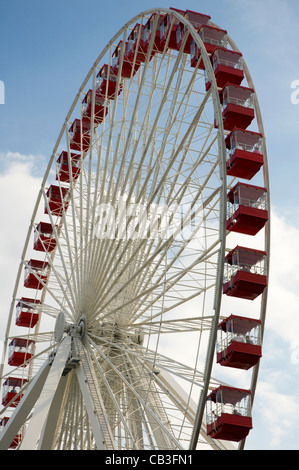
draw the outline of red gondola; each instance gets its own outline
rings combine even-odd
[[[267,285],[267,273],[266,264],[267,254],[266,252],[238,246],[225,257],[226,267],[226,271],[223,288],[223,293],[228,296],[241,298],[249,300],[254,300],[263,293]]]
[[[51,185],[48,190],[46,194],[48,199],[48,204],[50,213],[55,216],[62,216],[63,212],[63,210],[67,210],[68,206],[68,201],[65,201],[66,196],[68,192],[68,188]],[[48,214],[48,208],[46,204],[45,210],[45,214]]]
[[[136,61],[136,59],[134,63],[134,57],[131,59],[128,54],[128,42],[120,41],[118,45],[112,55],[112,69],[115,76],[117,76],[120,68],[120,74],[122,78],[130,78],[135,75],[140,67],[140,62]]]
[[[48,263],[43,261],[31,259],[25,267],[25,275],[24,286],[27,288],[37,289],[39,290],[43,289],[44,285],[47,281],[47,273]]]
[[[161,22],[160,27],[160,38],[161,50],[162,52],[166,45],[167,44],[168,49],[179,50],[179,47],[177,39],[177,30],[180,26],[180,31],[182,30],[182,26],[179,20],[169,14],[166,14]],[[170,8],[170,9],[179,13],[183,16],[185,15],[185,12],[186,11],[174,8]]]
[[[215,390],[208,396],[206,408],[207,410],[207,434],[214,439],[224,440],[236,442],[239,442],[249,435],[249,433],[252,428],[251,405],[251,393],[249,390],[245,390],[223,386],[221,386]]]
[[[3,384],[3,390],[2,405],[7,406],[10,402],[12,403],[8,406],[15,407],[16,407],[20,401],[23,395],[18,395],[20,391],[20,390],[25,384],[29,380],[20,378],[12,377],[8,377]]]
[[[241,129],[234,128],[230,134],[226,137],[226,147],[229,152],[227,163],[227,174],[231,176],[239,177],[250,181],[258,172],[264,164],[264,159],[262,151],[262,144],[263,138],[262,134]]]
[[[90,128],[90,119],[81,119],[83,120],[77,119],[74,120],[69,129],[70,143],[70,147],[72,150],[79,151],[87,152],[90,146],[90,134],[89,136]]]
[[[145,25],[144,30],[144,40],[143,44],[144,52],[147,53],[149,49],[150,44],[154,29],[155,23],[156,25],[155,35],[153,41],[153,47],[151,55],[152,57],[156,53],[162,53],[164,49],[164,45],[160,39],[161,35],[160,30],[160,26],[163,20],[165,15],[160,15],[157,13],[153,13]],[[158,14],[158,19],[157,17]]]
[[[22,297],[19,301],[16,306],[16,325],[21,327],[32,328],[36,325],[39,319],[39,315],[37,307],[41,302],[38,300],[27,298]]]
[[[105,64],[100,70],[97,76],[96,84],[97,88],[97,92],[104,98],[110,100],[114,100],[117,92],[118,96],[122,90],[122,85],[120,82],[117,86],[117,78],[114,73],[112,67]]]
[[[198,32],[200,28],[204,25],[208,25],[212,17],[194,11],[186,10],[184,17],[190,22],[197,32]],[[177,49],[180,49],[182,41],[184,37],[185,28],[183,24],[180,22],[176,30],[177,45]],[[190,53],[190,46],[193,39],[192,35],[189,33],[185,43],[184,49],[184,53]]]
[[[144,47],[144,34],[145,26],[137,23],[133,29],[128,37],[127,56],[129,61],[133,62],[134,58],[138,62],[145,62],[146,58],[146,53]]]
[[[237,85],[241,85],[244,78],[243,63],[242,54],[238,52],[233,51],[223,48],[217,48],[212,55],[211,59],[216,80],[217,86],[222,89],[227,83],[229,83]],[[210,89],[211,84],[209,80],[206,80],[206,90]]]
[[[227,197],[229,204],[229,217],[227,221],[227,230],[230,231],[250,235],[256,235],[265,225],[268,220],[267,197],[266,199],[267,192],[266,188],[264,188],[243,183],[239,183],[230,190]]]
[[[14,338],[9,345],[8,360],[8,364],[11,366],[19,367],[19,366],[23,367],[27,367],[27,361],[31,359],[32,355],[32,349],[35,341],[24,338]]]
[[[253,97],[254,95],[254,89],[248,88],[232,84],[227,84],[220,93],[220,99],[223,106],[222,114],[223,120],[223,125],[225,130],[230,131],[235,128],[246,129],[251,123],[255,116]]]
[[[108,108],[105,99],[101,93],[95,92],[94,97],[94,124],[97,125],[101,124],[108,112]],[[82,102],[82,109],[83,121],[90,120],[92,115],[92,110],[93,90],[90,89],[86,94]]]
[[[216,48],[223,47],[221,48],[226,48],[227,44],[227,31],[214,27],[207,25],[203,25],[199,30],[199,35],[203,42],[208,54],[210,55],[214,52]],[[190,44],[190,49],[191,67],[196,67],[197,65],[199,69],[205,69],[203,61],[201,57],[201,50],[197,46],[193,39]]]
[[[57,174],[55,179],[65,183],[70,183],[70,179],[75,180],[79,177],[80,173],[80,169],[79,165],[81,156],[80,154],[72,153],[70,155],[70,159],[71,167],[69,168],[68,152],[63,151],[57,160],[58,166]],[[71,179],[70,177],[71,174]]]
[[[51,252],[55,249],[56,245],[56,240],[53,234],[53,229],[51,224],[49,223],[41,222],[36,226],[34,234],[34,244],[33,246],[34,250],[42,252]]]
[[[249,318],[231,315],[230,317],[221,322],[218,328],[217,355],[217,363],[225,367],[238,368],[236,369],[248,370],[257,364],[262,356],[261,337],[261,321]]]

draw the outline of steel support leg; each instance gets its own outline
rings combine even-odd
[[[68,380],[68,376],[62,376],[59,383],[57,390],[53,399],[46,423],[45,424],[38,446],[38,450],[51,450],[52,448],[60,412],[61,412],[61,408],[62,402],[66,388],[66,385]]]
[[[43,428],[48,416],[49,411],[58,386],[71,349],[71,337],[67,335],[58,348],[57,352],[41,394],[38,400],[34,411],[25,435],[20,447],[21,450],[32,450],[36,449],[37,444],[42,434]]]
[[[103,430],[101,428],[101,424],[93,403],[90,393],[90,391],[87,385],[87,381],[85,373],[83,368],[80,363],[75,370],[86,408],[90,423],[93,433],[96,444],[97,450],[107,450],[107,446],[106,444]]]
[[[11,417],[3,430],[0,435],[0,450],[4,450],[8,449],[10,445],[28,416],[35,404],[41,392],[43,386],[49,373],[50,369],[49,361],[47,360],[40,369],[31,382],[17,407],[15,409]]]

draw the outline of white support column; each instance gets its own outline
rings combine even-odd
[[[88,415],[90,423],[93,433],[96,444],[97,450],[107,450],[107,446],[106,446],[104,434],[95,409],[90,393],[90,391],[87,385],[87,379],[83,368],[80,363],[75,370],[80,387]]]
[[[36,449],[37,444],[42,434],[45,422],[47,421],[48,413],[50,408],[58,386],[67,360],[71,349],[71,337],[67,335],[60,345],[58,349],[46,381],[41,394],[37,402],[36,406],[20,448],[22,450],[32,450]]]
[[[0,435],[0,450],[7,450],[31,411],[37,400],[41,392],[43,386],[50,370],[49,360],[45,361],[45,362],[29,385],[25,393],[17,407],[15,409],[11,417],[3,430]]]
[[[38,450],[51,450],[52,448],[58,421],[61,410],[61,407],[68,380],[68,376],[62,376],[61,378],[54,397],[48,414],[47,420],[44,426],[40,440],[38,446]]]
[[[127,362],[128,378],[131,384],[135,384],[134,387],[136,391],[143,401],[147,405],[144,410],[151,430],[159,449],[175,449],[175,442],[171,438],[171,431],[166,422],[165,416],[163,413],[163,407],[158,396],[155,396],[155,391],[148,391],[146,380],[143,379],[142,374],[143,373],[142,368],[138,368],[134,362],[130,360],[129,354],[126,354],[127,358]]]

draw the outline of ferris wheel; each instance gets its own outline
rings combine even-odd
[[[49,162],[34,209],[19,267],[7,324],[1,373],[2,393],[0,448],[37,449],[175,450],[208,448],[221,450],[244,447],[246,438],[253,425],[251,413],[260,362],[266,311],[270,244],[269,223],[270,201],[266,143],[260,110],[252,79],[242,55],[226,31],[213,23],[208,15],[183,10],[158,8],[143,12],[124,25],[106,46],[89,71],[67,115]],[[225,373],[233,369],[239,371],[233,384],[226,383]],[[248,389],[242,389],[237,385],[240,375],[248,380]],[[243,315],[249,303],[254,314]]]

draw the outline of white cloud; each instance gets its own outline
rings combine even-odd
[[[9,153],[5,157],[1,155],[1,162],[5,169],[0,176],[0,190],[1,206],[0,213],[2,229],[1,232],[1,260],[15,256],[16,251],[24,242],[24,236],[27,231],[34,205],[40,187],[41,179],[37,177],[32,176],[34,167],[34,158],[31,156],[25,156],[17,153],[13,154]]]
[[[264,439],[269,441],[269,443],[272,449],[282,449],[281,445],[288,436],[294,436],[295,430],[298,430],[299,408],[298,399],[295,395],[282,393],[278,391],[277,386],[271,382],[271,376],[268,381],[259,382],[257,398],[258,400],[257,411],[260,415],[261,420],[264,422],[268,434],[264,436]],[[275,376],[275,382],[279,380],[279,376]]]
[[[41,178],[32,176],[34,169],[34,157],[15,153],[0,154],[0,161],[2,170],[0,176],[0,218],[1,222],[0,241],[0,267],[1,277],[0,290],[1,302],[0,315],[1,323],[0,338],[2,338],[5,330],[5,323],[9,308],[10,302],[22,252],[33,209],[41,182]]]
[[[299,322],[299,247],[298,243],[299,237],[299,230],[293,226],[288,220],[282,217],[274,210],[272,213],[272,243],[270,263],[270,280],[267,325],[274,331],[285,341],[292,342],[298,340]]]
[[[292,223],[292,218],[283,217],[275,207],[272,213],[270,271],[265,341],[254,411],[256,422],[250,441],[253,445],[264,445],[269,448],[276,449],[290,449],[297,445],[293,436],[298,435],[299,401],[299,393],[296,384],[298,377],[299,345],[298,337],[299,325],[299,230]]]

